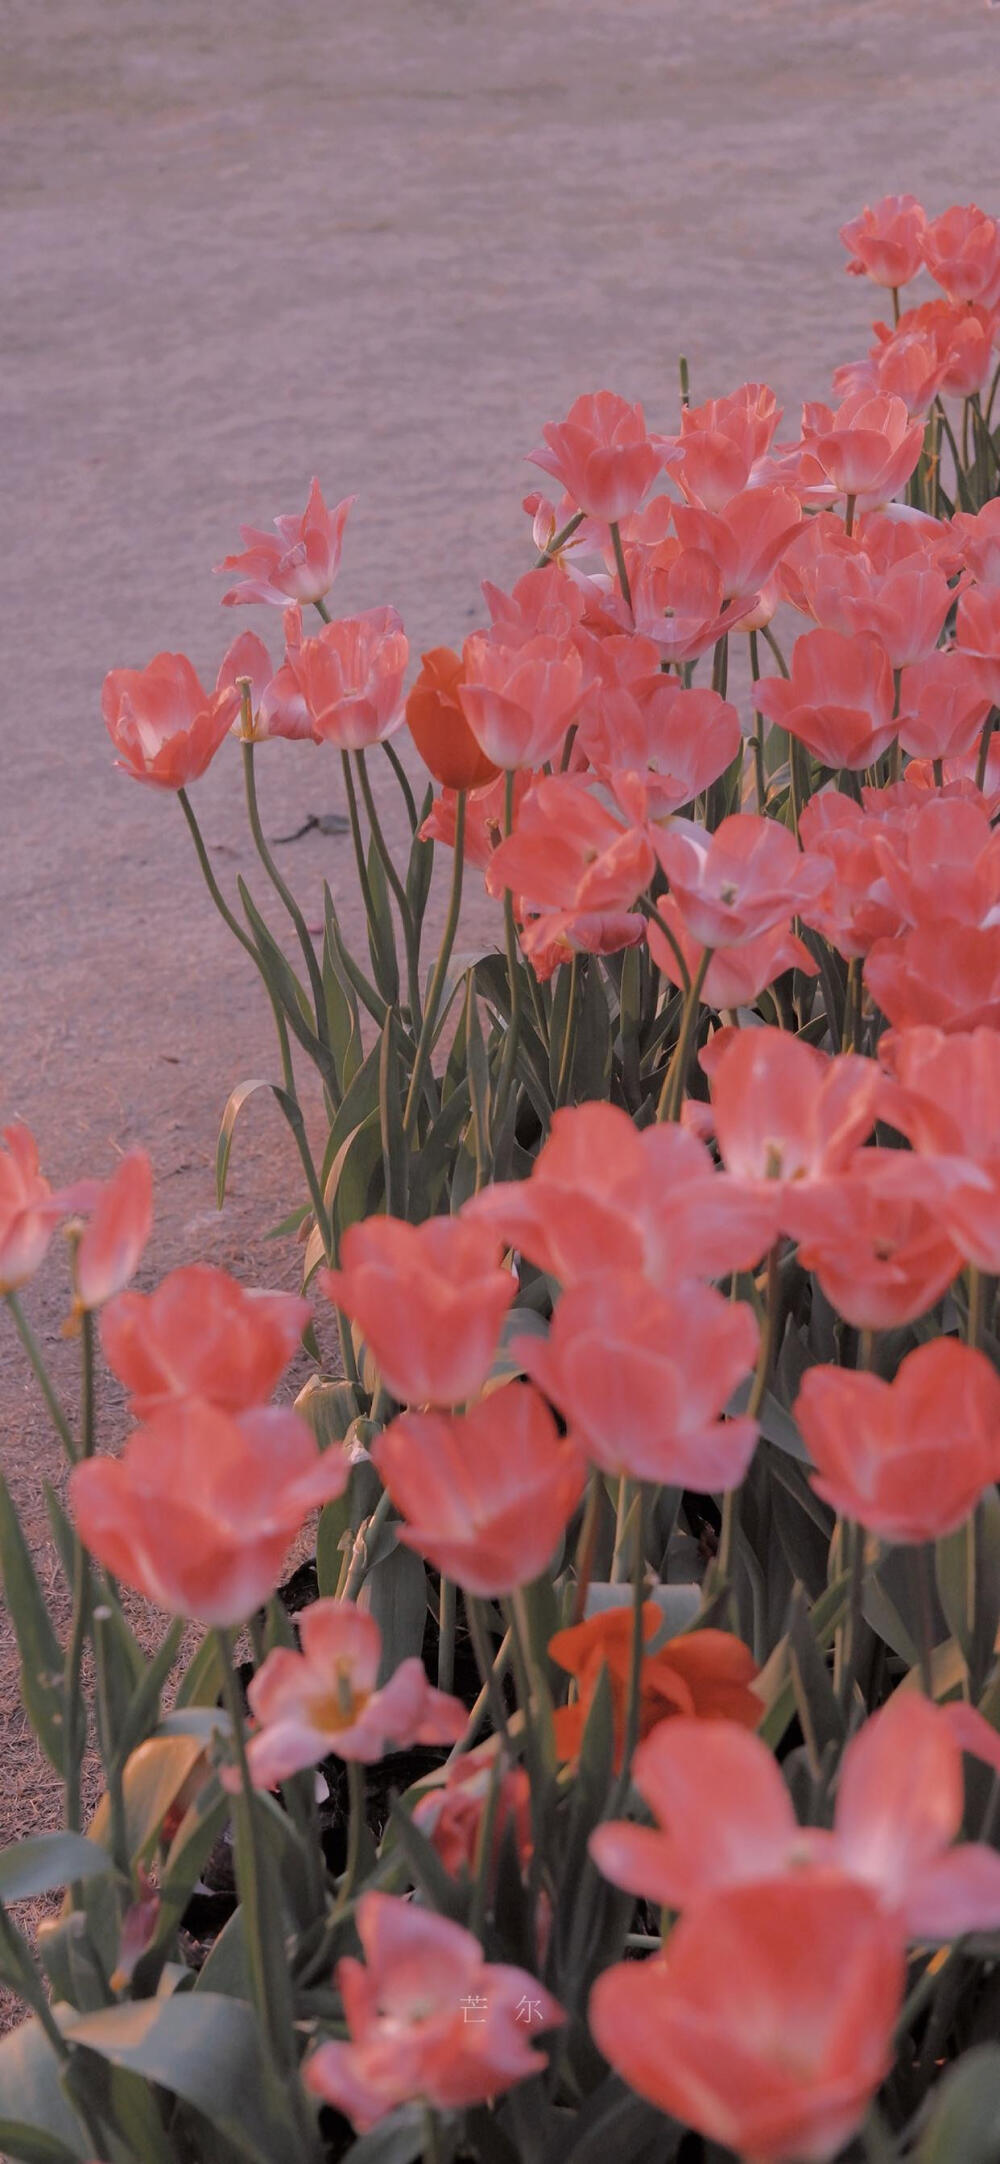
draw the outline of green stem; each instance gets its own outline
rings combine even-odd
[[[850,538],[853,534],[856,500],[855,495],[848,493],[846,497],[845,518],[845,534]]]
[[[260,817],[255,774],[255,743],[245,738],[242,745],[246,798],[250,827],[260,860],[295,929],[306,966],[313,996],[317,1036],[327,1056],[324,1066],[325,1077],[331,1064],[323,980],[315,950],[304,916],[295,897],[275,863],[265,838]]]
[[[419,981],[419,929],[415,924],[406,891],[394,864],[380,821],[367,767],[365,753],[363,749],[355,752],[354,756],[371,833],[390,888],[395,898],[402,925],[407,961],[408,988],[412,1028],[415,1033],[421,1029],[421,1003]]]
[[[985,784],[991,738],[998,716],[998,709],[993,707],[984,724],[976,770],[976,786],[981,792]]]
[[[384,738],[381,746],[393,770],[403,796],[408,820],[412,833],[416,832],[419,816],[413,791],[401,760],[389,740]]]
[[[453,1580],[442,1577],[440,1583],[438,1659],[437,1664],[437,1688],[443,1692],[451,1694],[454,1684],[456,1624],[457,1616],[457,1591]]]
[[[655,904],[646,897],[641,897],[639,906],[643,914],[650,920],[655,922],[670,946],[679,972],[681,988],[686,996],[690,993],[691,979],[686,960],[672,930]]]
[[[505,944],[511,1003],[511,1012],[498,1083],[494,1117],[494,1133],[498,1132],[502,1126],[514,1080],[521,1027],[521,971],[512,892],[507,887],[504,898]],[[513,828],[515,772],[509,768],[505,775],[505,798],[504,827],[505,837],[509,837]]]
[[[256,946],[240,924],[224,898],[215,876],[198,822],[185,789],[181,788],[176,793],[193,839],[198,859],[208,890],[217,909],[231,932],[259,969],[260,961]]]
[[[633,605],[631,589],[618,521],[611,521],[610,531],[620,586],[622,595],[628,609],[632,611]]]
[[[92,1632],[96,1685],[96,1706],[98,1738],[108,1791],[111,1831],[111,1851],[117,1868],[127,1884],[132,1879],[124,1795],[122,1768],[116,1747],[111,1688],[111,1609],[104,1603],[92,1609]]]
[[[41,1350],[22,1308],[16,1291],[9,1291],[5,1296],[9,1311],[33,1372],[41,1390],[51,1419],[70,1463],[76,1463],[78,1453],[66,1415],[49,1377]]]
[[[347,1760],[348,1793],[348,1840],[344,1874],[339,1884],[334,1913],[342,1913],[352,1896],[359,1877],[365,1821],[365,1783],[363,1766],[355,1760]]]
[[[554,559],[583,521],[584,515],[583,511],[577,511],[537,557],[534,568],[542,568],[545,564]]]
[[[555,1108],[560,1108],[566,1103],[575,1047],[575,1030],[579,961],[579,955],[574,953],[571,961],[565,1025],[555,1097]]]
[[[675,1121],[679,1118],[686,1085],[692,1039],[694,1033],[701,993],[712,956],[712,949],[705,947],[685,1001],[680,1030],[673,1058],[666,1072],[657,1109],[657,1120]]]
[[[645,1591],[644,1574],[644,1516],[642,1504],[642,1486],[637,1489],[637,1507],[634,1512],[632,1571],[632,1630],[624,1728],[622,1762],[614,1800],[608,1812],[609,1817],[617,1816],[629,1792],[631,1765],[639,1735],[640,1723],[642,1664],[644,1649],[643,1614]]]
[[[480,1601],[463,1590],[464,1605],[471,1640],[484,1691],[488,1694],[489,1706],[495,1732],[501,1737],[509,1760],[513,1763],[515,1755],[511,1742],[501,1680],[506,1659],[514,1657],[514,1626],[509,1626],[497,1654],[493,1656]]]
[[[573,1602],[572,1625],[579,1625],[584,1619],[587,1597],[592,1576],[601,1500],[604,1492],[603,1474],[595,1468],[591,1472],[576,1553],[575,1564],[576,1583]]]
[[[415,1121],[423,1087],[424,1077],[431,1056],[440,1005],[460,917],[464,869],[464,846],[467,800],[467,790],[457,791],[452,877],[447,917],[429,990],[403,1117],[403,1134],[408,1137]]]
[[[929,1573],[929,1550],[924,1544],[910,1548],[909,1555],[911,1580],[918,1623],[918,1651],[921,1686],[926,1696],[933,1701],[933,1632],[931,1583]]]
[[[766,816],[767,806],[767,785],[764,761],[764,753],[761,715],[752,702],[753,735],[751,739],[754,762],[755,783],[758,812],[761,816]],[[749,655],[752,686],[760,680],[760,669],[757,630],[751,630],[749,634]]]

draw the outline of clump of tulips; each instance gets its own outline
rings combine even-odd
[[[767,386],[682,407],[672,435],[609,390],[580,398],[531,455],[556,489],[526,499],[536,559],[509,593],[485,585],[489,626],[425,656],[407,694],[408,641],[391,607],[339,620],[330,607],[351,501],[244,531],[223,599],[284,609],[284,654],[241,632],[207,691],[183,655],[108,676],[103,713],[125,770],[179,797],[212,899],[259,972],[278,1033],[274,1099],[302,1162],[303,1295],[250,1291],[195,1261],[146,1294],[130,1289],[150,1226],[150,1168],[137,1154],[108,1182],[52,1193],[26,1130],[9,1127],[0,1161],[0,1285],[69,1459],[68,1506],[48,1501],[73,1619],[63,1646],[2,1483],[0,1557],[31,1724],[66,1794],[66,1828],[0,1854],[0,1968],[30,2017],[0,2047],[0,2146],[25,2164],[414,2164],[724,2164],[990,2164],[1000,2122],[1000,841],[1000,429],[1000,224],[972,205],[932,218],[905,195],[867,209],[843,231],[851,271],[884,288],[892,317],[787,440]],[[257,796],[258,746],[288,736],[338,751],[369,949],[352,953],[326,886],[318,937],[273,855]],[[187,792],[235,735],[261,882],[224,894]],[[77,1419],[61,1403],[20,1296],[62,1225],[83,1382]],[[94,1409],[98,1346],[127,1393],[134,1426],[120,1457],[99,1454]],[[230,1915],[207,1943],[192,1931],[192,1897],[227,1840],[236,1866]],[[456,946],[466,881],[496,900],[496,945],[460,969]],[[314,1526],[314,1597],[296,1614],[282,1588],[289,1546]],[[153,1659],[135,1641],[121,1586],[173,1619]],[[423,952],[436,851],[451,865],[445,929],[434,957]],[[64,1909],[28,1942],[16,1903],[64,1886]],[[379,811],[383,786],[401,790],[409,852],[396,861]],[[302,1340],[318,1365],[292,1407],[281,1381]],[[97,1750],[107,1793],[85,1826],[81,1766]],[[219,1146],[220,1203],[238,1115],[253,1084],[227,1103]],[[326,1132],[299,1096],[303,1060],[319,1077]],[[178,1681],[185,1624],[201,1627]]]

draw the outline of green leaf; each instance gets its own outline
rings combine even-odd
[[[272,2164],[295,2155],[293,2127],[287,2111],[264,2073],[261,2033],[250,2005],[219,1994],[189,1993],[123,2004],[83,2018],[71,2031],[73,2045],[94,2052],[114,2066],[157,2084],[202,2112],[208,2121],[257,2164]]]
[[[5,2157],[12,2160],[12,2164],[76,2164],[81,2151],[71,2149],[55,2135],[20,2121],[0,2118],[0,2143]]]
[[[397,1542],[386,1556],[369,1569],[357,1604],[372,1615],[378,1623],[382,1638],[380,1682],[384,1683],[404,1659],[421,1656],[427,1612],[427,1583],[424,1562],[414,1550]]]
[[[382,862],[373,838],[369,845],[367,868],[372,910],[367,922],[369,949],[376,985],[390,1008],[399,1004],[399,974],[394,925],[388,897],[388,889]]]
[[[773,1750],[777,1747],[795,1713],[795,1696],[791,1670],[789,1638],[787,1632],[774,1649],[756,1681],[755,1690],[764,1703],[765,1711],[756,1732]],[[832,1643],[837,1628],[846,1614],[849,1595],[849,1576],[844,1572],[833,1582],[814,1604],[809,1617],[809,1626],[818,1648],[827,1648]]]
[[[30,2019],[0,2041],[0,2139],[5,2154],[25,2159],[25,2164],[33,2164],[33,2151],[15,2147],[12,2131],[27,2124],[34,2138],[43,2136],[62,2145],[63,2151],[75,2159],[92,2157],[92,2145],[79,2118],[64,2093],[60,2078],[60,2063],[36,2019]]]
[[[65,1709],[63,1683],[63,1657],[5,1478],[0,1474],[0,1568],[5,1598],[18,1645],[22,1702],[34,1732],[47,1758],[60,1775],[64,1774]]]
[[[930,2120],[914,2157],[914,2164],[1000,2164],[1000,2046],[985,2044],[969,2051],[945,2074],[934,2097]]]
[[[193,1657],[178,1688],[175,1699],[175,1709],[216,1707],[221,1692],[223,1680],[222,1664],[217,1639],[214,1633],[209,1632]]]
[[[793,1588],[788,1633],[790,1666],[796,1706],[814,1776],[818,1778],[825,1750],[831,1742],[840,1750],[845,1742],[844,1724],[834,1691],[825,1655],[818,1646],[810,1621],[805,1593],[801,1583]]]
[[[383,1201],[384,1166],[380,1115],[377,1106],[348,1138],[336,1160],[327,1186],[326,1201],[331,1210],[338,1239],[353,1224],[378,1211]]]
[[[269,1090],[287,1114],[297,1115],[297,1108],[288,1094],[278,1085],[266,1079],[257,1078],[244,1081],[232,1091],[225,1107],[221,1122],[216,1155],[216,1184],[217,1206],[221,1209],[223,1205],[235,1123],[240,1111],[251,1095],[260,1090]]]
[[[363,1056],[359,1012],[355,990],[340,961],[340,932],[329,886],[324,880],[324,939],[322,961],[322,976],[328,1036],[341,1094],[345,1093],[361,1064]]]
[[[174,1664],[186,1628],[180,1619],[175,1619],[167,1631],[154,1657],[149,1661],[142,1679],[127,1702],[121,1722],[117,1725],[115,1759],[118,1766],[123,1766],[131,1755],[156,1727],[159,1719],[160,1698]]]
[[[91,1877],[106,1874],[112,1866],[106,1849],[93,1840],[70,1832],[57,1832],[25,1838],[0,1852],[0,1901],[5,1905],[27,1898],[34,1898]]]
[[[395,1013],[389,1011],[382,1036],[379,1075],[379,1097],[380,1127],[383,1158],[386,1212],[389,1216],[406,1219],[408,1213],[408,1151],[402,1123],[405,1083],[399,1043],[399,1027]]]
[[[254,901],[244,880],[240,877],[237,882],[240,898],[257,947],[259,964],[269,995],[282,1012],[290,1028],[315,1065],[322,1071],[327,1059],[315,1028],[315,1020],[308,996]]]

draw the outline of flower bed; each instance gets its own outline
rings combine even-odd
[[[486,584],[489,627],[424,657],[407,696],[408,641],[391,607],[340,620],[329,609],[351,507],[321,495],[225,560],[226,602],[284,609],[281,663],[254,631],[233,640],[210,692],[183,655],[110,673],[103,712],[125,770],[179,798],[213,902],[255,965],[274,1017],[281,1079],[234,1089],[219,1135],[219,1203],[243,1103],[266,1086],[298,1149],[303,1193],[280,1231],[302,1242],[303,1295],[250,1291],[196,1261],[146,1295],[130,1290],[152,1218],[148,1160],[53,1194],[26,1129],[9,1127],[0,1161],[0,1283],[69,1461],[68,1512],[48,1498],[73,1624],[60,1644],[10,1498],[0,1482],[0,1555],[30,1723],[66,1795],[66,1832],[26,1838],[0,1855],[0,1960],[28,2018],[0,2047],[0,2143],[12,2159],[354,2164],[575,2164],[614,2155],[660,2164],[986,2163],[1000,2155],[1000,1496],[1000,842],[1000,432],[992,426],[1000,307],[1000,226],[972,206],[932,218],[900,196],[843,229],[851,270],[886,290],[893,315],[788,442],[766,385],[692,406],[683,365],[680,428],[666,437],[611,391],[582,397],[531,456],[559,491],[526,499],[537,560],[508,594]],[[339,751],[369,951],[351,953],[327,887],[318,934],[274,859],[258,803],[258,746],[284,736]],[[223,893],[187,792],[235,735],[261,883]],[[83,1381],[78,1419],[61,1405],[18,1297],[64,1226]],[[126,1390],[134,1426],[120,1458],[100,1454],[94,1416],[97,1347]],[[462,890],[480,878],[497,911],[497,947],[458,966]],[[154,1658],[143,1654],[122,1610],[125,1585],[173,1619]],[[375,756],[401,791],[410,850],[394,860],[380,818]],[[28,1944],[16,1903],[66,1886],[63,1911]],[[438,952],[424,951],[435,850],[450,869]],[[275,1395],[302,1341],[317,1365],[293,1407]],[[81,1765],[96,1746],[107,1792],[85,1828]],[[285,1583],[288,1549],[315,1522],[315,1561]],[[422,801],[395,740],[404,724],[430,780]],[[302,1060],[314,1069],[326,1130],[302,1110]],[[900,312],[899,290],[927,271],[938,295]],[[178,1683],[185,1622],[205,1633]]]

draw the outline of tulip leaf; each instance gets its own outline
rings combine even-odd
[[[280,1086],[266,1079],[257,1078],[244,1081],[232,1091],[223,1112],[216,1152],[216,1184],[217,1206],[221,1209],[224,1201],[228,1169],[236,1120],[243,1106],[254,1093],[262,1089],[271,1091],[287,1117],[298,1117],[298,1109],[293,1100]]]
[[[385,1190],[386,1214],[399,1218],[408,1217],[408,1151],[403,1129],[403,1105],[406,1088],[403,1060],[399,1043],[399,1027],[395,1013],[390,1010],[382,1034],[379,1071],[379,1107]]]
[[[944,2076],[934,2098],[930,2119],[912,2164],[1000,2164],[1000,2045],[986,2044],[970,2049]]]
[[[57,2136],[40,2128],[6,2118],[0,2118],[0,2140],[3,2155],[14,2164],[76,2164],[81,2152],[70,2148]]]
[[[287,2111],[265,2074],[260,2031],[250,2005],[220,1994],[187,1993],[117,2005],[87,2016],[72,2027],[73,2045],[96,2054],[113,2066],[162,2087],[196,2109],[255,2164],[271,2164],[296,2152],[288,2144],[294,2139]]]
[[[374,838],[369,845],[367,868],[370,908],[366,897],[366,914],[369,949],[376,985],[389,1007],[397,1006],[399,999],[399,972],[394,925],[388,895],[386,877]]]
[[[384,1683],[404,1659],[421,1656],[427,1613],[427,1580],[423,1560],[413,1549],[395,1542],[389,1553],[368,1569],[358,1604],[374,1617],[380,1628],[382,1643],[380,1683]]]
[[[70,1832],[56,1832],[25,1838],[0,1852],[0,1901],[5,1905],[24,1899],[37,1897],[88,1878],[108,1873],[112,1866],[107,1851],[95,1840]]]
[[[22,1702],[34,1732],[47,1758],[59,1774],[64,1772],[65,1740],[65,1710],[63,1680],[63,1657],[5,1478],[0,1474],[0,1569],[5,1599],[17,1641],[20,1663],[20,1681]]]
[[[174,1703],[175,1711],[187,1708],[214,1708],[217,1702],[222,1688],[223,1678],[222,1661],[216,1634],[209,1632],[193,1657],[178,1687]]]
[[[414,2164],[423,2156],[426,2137],[426,2121],[421,2107],[414,2105],[405,2105],[357,2139],[344,2154],[344,2164]]]
[[[49,2157],[87,2159],[93,2155],[93,2146],[80,2119],[65,2094],[60,2077],[60,2062],[36,2019],[28,2020],[0,2041],[0,2141],[4,2155],[27,2164],[48,2164]],[[32,2141],[43,2145],[34,2149],[23,2141],[18,2147],[18,2128],[28,2128]],[[56,2145],[45,2150],[45,2142]]]

